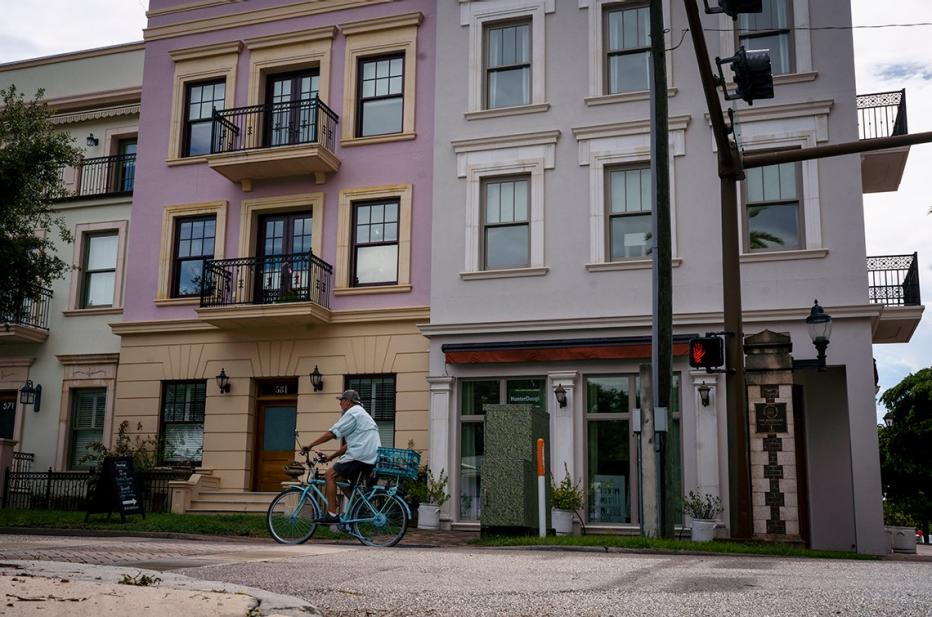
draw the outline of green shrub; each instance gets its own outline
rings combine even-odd
[[[909,514],[905,512],[902,508],[888,501],[883,501],[884,517],[884,523],[886,526],[907,527],[917,528],[917,521]]]
[[[568,466],[564,462],[564,469],[565,473],[563,479],[559,484],[554,484],[552,473],[551,477],[552,501],[552,507],[557,509],[574,512],[583,507],[583,495],[578,482],[575,485],[568,470]]]
[[[711,520],[716,518],[722,511],[722,504],[719,497],[708,494],[701,495],[691,490],[683,501],[683,510],[686,515],[694,519],[705,520]]]

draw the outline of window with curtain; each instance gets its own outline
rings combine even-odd
[[[801,216],[801,204],[799,194],[801,163],[787,163],[747,170],[744,185],[746,212],[745,223],[745,247],[748,252],[764,250],[768,251],[799,249],[803,248]]]
[[[396,385],[396,376],[392,374],[378,374],[376,375],[364,375],[346,376],[345,381],[346,389],[352,389],[358,391],[363,406],[377,423],[382,447],[395,448]]]
[[[606,89],[608,94],[644,91],[649,89],[650,24],[648,5],[625,5],[607,7],[604,14],[604,33],[603,37],[605,52]]]
[[[206,393],[206,379],[205,380],[181,381],[163,382],[161,417],[161,460],[165,462],[190,462],[197,466],[201,463],[203,452],[203,439]]]
[[[357,121],[357,137],[364,137],[403,132],[404,100],[404,54],[393,55],[359,60],[359,87]]]
[[[483,268],[489,270],[526,267],[530,265],[530,245],[529,196],[530,180],[526,177],[518,178],[491,178],[483,181],[482,227],[483,257]]]
[[[80,308],[96,308],[113,306],[114,298],[119,233],[115,230],[99,234],[85,235],[85,249],[82,266],[83,274],[83,283],[82,296]]]
[[[773,75],[789,74],[795,71],[792,35],[792,0],[763,0],[763,9],[762,13],[740,14],[737,25],[738,46],[743,46],[748,50],[769,50]]]
[[[493,24],[485,28],[485,67],[486,107],[490,109],[526,105],[530,104],[531,80],[531,60],[530,51],[531,21],[517,23]]]
[[[70,444],[68,462],[68,469],[87,469],[94,464],[81,460],[91,452],[88,448],[92,443],[102,441],[106,406],[106,389],[77,389],[72,391],[72,411],[70,427]]]
[[[611,261],[648,256],[649,251],[651,228],[651,173],[649,167],[632,169],[606,169],[607,194],[606,201],[608,228],[608,252]]]

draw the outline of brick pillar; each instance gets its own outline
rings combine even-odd
[[[748,403],[754,537],[760,539],[787,542],[801,542],[800,533],[795,440],[794,435],[793,406],[792,344],[789,335],[765,331],[745,337],[746,377]]]

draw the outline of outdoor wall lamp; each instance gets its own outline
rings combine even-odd
[[[826,349],[829,344],[832,326],[832,319],[815,300],[814,305],[805,321],[812,341],[818,352],[818,370],[823,372],[826,368]]]
[[[222,368],[220,373],[216,377],[216,381],[219,389],[221,393],[229,393],[231,387],[229,382],[229,378],[226,374],[224,369]]]
[[[99,145],[99,138],[96,138],[91,132],[86,139],[86,143],[87,147],[95,147]]]
[[[892,428],[894,422],[892,412],[889,412],[883,416],[883,420],[886,427],[888,428]]]
[[[558,404],[562,408],[567,406],[567,400],[566,391],[562,385],[558,384],[554,389],[554,394]]]
[[[697,388],[702,406],[705,407],[709,406],[710,402],[710,393],[711,389],[708,384],[702,383]]]
[[[20,402],[25,405],[33,405],[33,411],[39,413],[40,409],[42,386],[38,384],[34,386],[32,380],[27,380],[24,385],[20,390]]]
[[[322,378],[322,374],[320,373],[317,364],[314,369],[310,374],[310,378],[314,393],[322,390],[324,386],[324,383]]]

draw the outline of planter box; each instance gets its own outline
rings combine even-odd
[[[573,512],[556,508],[552,508],[551,513],[551,517],[552,525],[557,535],[572,535],[573,529]]]
[[[439,529],[440,507],[430,504],[421,504],[418,508],[418,520],[417,529],[423,529],[434,530]]]
[[[916,554],[916,532],[914,527],[906,527],[892,526],[888,528],[892,534],[892,549],[894,553],[912,554]]]
[[[709,542],[714,540],[715,532],[717,521],[712,520],[692,519],[691,538],[693,542]]]

